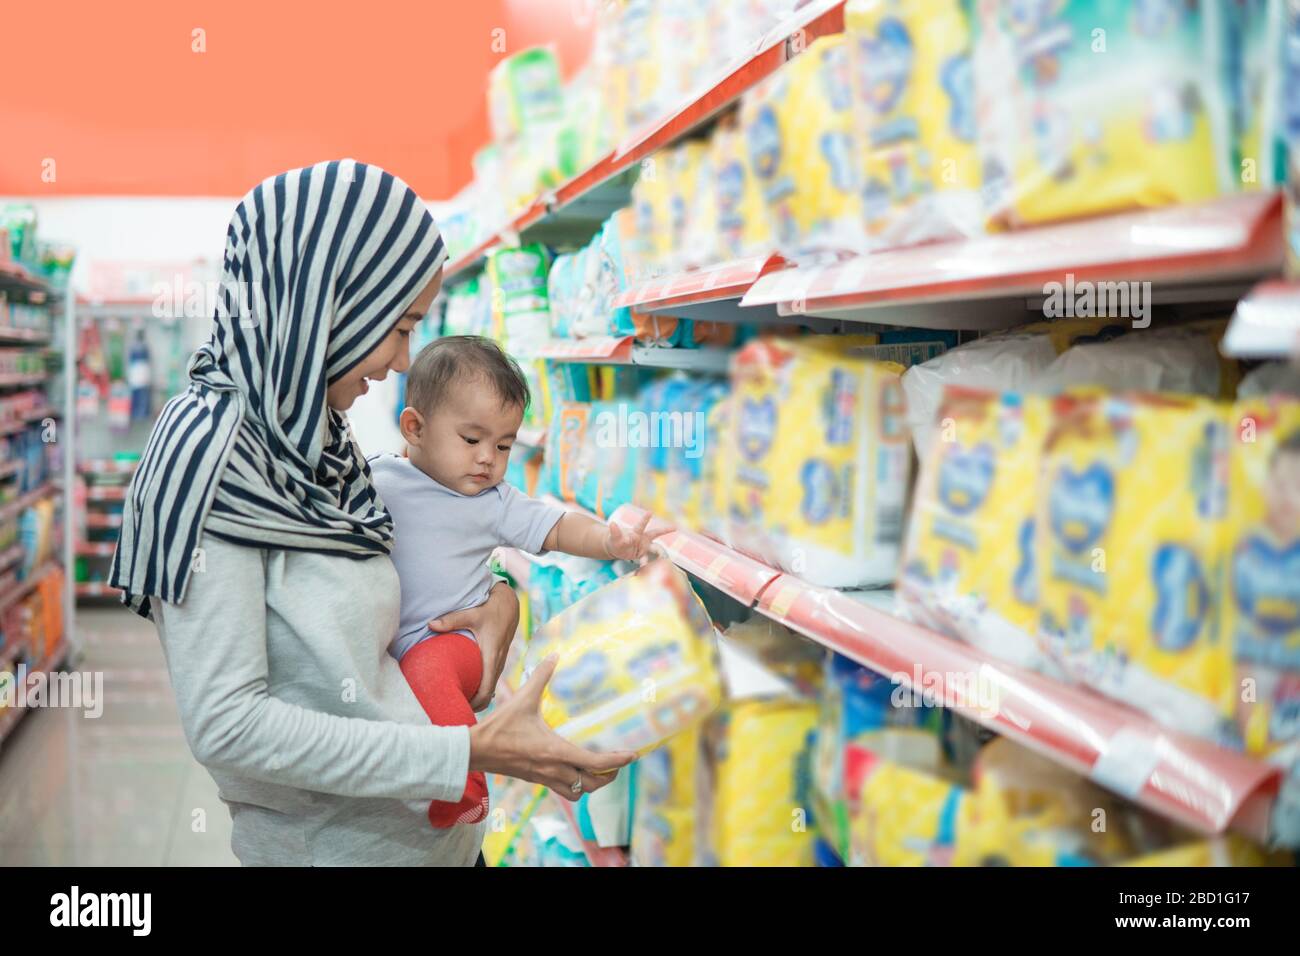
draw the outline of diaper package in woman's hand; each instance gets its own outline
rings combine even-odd
[[[696,725],[719,705],[721,694],[712,624],[683,573],[666,560],[658,560],[591,593],[534,632],[524,658],[528,673],[554,652],[560,660],[542,698],[541,713],[546,722],[565,738],[598,751],[631,750],[643,755],[682,730]]]

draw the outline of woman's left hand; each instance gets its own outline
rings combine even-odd
[[[486,708],[492,699],[518,625],[520,610],[518,598],[512,588],[503,582],[498,582],[491,591],[488,601],[481,606],[451,613],[429,622],[430,629],[438,633],[463,629],[471,631],[475,635],[483,657],[483,675],[478,692],[470,702],[475,713]]]

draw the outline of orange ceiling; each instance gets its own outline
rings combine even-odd
[[[389,168],[428,199],[447,198],[469,180],[471,155],[487,140],[486,76],[503,55],[540,43],[556,44],[567,76],[585,59],[590,45],[589,0],[371,0],[356,2],[137,0],[130,3],[15,1],[1,17],[5,87],[0,93],[0,195],[240,195],[266,175],[324,159],[350,156]],[[206,30],[206,53],[191,51],[193,29]],[[42,181],[47,158],[53,160],[54,182]],[[494,38],[505,43],[505,54],[493,49]]]

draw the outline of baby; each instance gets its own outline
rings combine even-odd
[[[400,426],[410,457],[378,456],[369,462],[380,498],[394,519],[393,559],[401,583],[400,626],[388,649],[434,725],[472,725],[476,722],[470,703],[482,682],[483,657],[470,632],[431,633],[427,624],[443,615],[484,604],[494,581],[486,562],[496,546],[510,546],[527,552],[558,551],[589,558],[636,560],[649,551],[648,515],[634,532],[525,496],[502,479],[530,395],[526,380],[517,365],[491,340],[473,336],[451,336],[432,342],[417,355],[409,370]],[[460,802],[433,801],[428,812],[432,825],[441,828],[484,820],[489,806],[484,774],[470,773]]]

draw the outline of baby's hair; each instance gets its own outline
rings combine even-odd
[[[441,403],[455,384],[478,377],[487,380],[504,406],[527,407],[530,397],[529,387],[521,369],[493,340],[481,336],[459,335],[439,338],[423,348],[413,361],[407,373],[405,404],[424,413]]]

